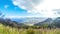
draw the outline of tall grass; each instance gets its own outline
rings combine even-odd
[[[3,26],[5,25],[0,24],[0,34],[60,34],[60,29],[50,29],[52,30],[48,29],[29,29],[31,28],[27,29],[22,29],[12,28],[8,26]]]

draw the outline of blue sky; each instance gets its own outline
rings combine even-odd
[[[60,13],[59,15],[60,11],[60,1],[59,3],[60,0],[0,0],[0,11],[4,14],[6,18],[14,18],[27,17],[25,16],[30,17],[60,17]],[[54,2],[54,3],[53,4],[53,2]],[[58,10],[59,10],[59,11],[58,12]]]
[[[19,6],[16,6],[12,4],[12,0],[0,0],[0,11],[7,17],[11,16],[9,17],[14,16],[24,16],[28,13],[25,12],[27,11],[23,9],[18,7]]]

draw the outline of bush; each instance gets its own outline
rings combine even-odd
[[[34,30],[32,29],[28,29],[26,34],[34,34]]]

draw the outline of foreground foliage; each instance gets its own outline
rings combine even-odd
[[[0,24],[0,34],[60,34],[60,29],[56,28],[58,29],[31,29],[33,28],[25,29],[20,29],[14,28],[7,26],[3,26],[5,25]]]

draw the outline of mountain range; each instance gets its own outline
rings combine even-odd
[[[31,25],[35,24],[39,22],[45,21],[47,18],[41,18],[33,17],[31,18],[13,18],[10,20],[15,21],[21,23],[23,23],[27,25]]]
[[[50,24],[54,22],[60,22],[60,17],[54,18],[56,19],[50,18],[41,18],[34,17],[30,18],[13,18],[10,20],[15,21],[19,23],[22,23],[26,25],[40,25],[45,23]]]
[[[0,23],[6,24],[7,25],[8,25],[12,26],[10,25],[14,26],[18,26],[29,25],[30,26],[35,25],[39,26],[45,24],[53,24],[54,22],[54,25],[60,26],[60,17],[54,18],[56,19],[48,18],[36,18],[32,17],[34,18],[18,18],[6,19],[0,18]]]

